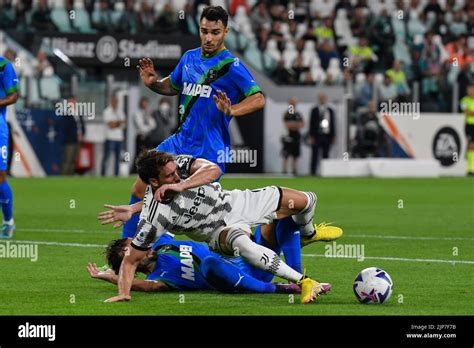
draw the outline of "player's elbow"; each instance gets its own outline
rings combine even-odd
[[[220,168],[215,164],[210,164],[210,170],[212,181],[214,181],[216,180],[221,176],[222,172]]]
[[[266,101],[264,95],[262,93],[258,93],[256,96],[256,104],[258,107],[258,109],[263,109],[265,105]]]
[[[12,93],[10,96],[11,104],[12,104],[16,103],[19,98],[18,93],[16,92]]]

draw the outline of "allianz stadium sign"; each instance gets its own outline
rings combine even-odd
[[[145,35],[141,34],[138,36],[133,35],[87,34],[63,34],[56,33],[52,34],[37,34],[42,44],[54,50],[58,50],[67,56],[74,62],[79,65],[98,65],[109,64],[115,66],[124,66],[124,64],[135,64],[138,59],[144,57],[148,57],[152,59],[159,59],[162,66],[174,66],[186,50],[197,47],[200,42],[194,37],[179,35]]]

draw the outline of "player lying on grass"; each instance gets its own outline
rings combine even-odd
[[[287,293],[300,293],[300,287],[295,284],[279,284],[271,283],[273,275],[251,266],[240,257],[232,258],[224,258],[208,249],[205,244],[191,241],[175,241],[168,233],[161,236],[139,263],[136,271],[146,274],[146,280],[134,279],[132,283],[132,290],[150,292],[204,290],[215,290],[223,292]],[[124,255],[130,246],[129,239],[124,238],[112,241],[107,247],[106,252],[108,264],[113,267],[101,272],[95,264],[89,263],[87,269],[91,277],[104,280],[117,284],[119,271]],[[330,290],[330,284],[323,288],[324,293]]]
[[[316,233],[313,223],[314,210],[316,205],[316,197],[314,193],[271,186],[256,190],[236,190],[230,191],[222,190],[219,184],[212,182],[221,174],[218,166],[208,161],[184,155],[174,157],[170,154],[155,150],[150,150],[142,153],[136,161],[138,175],[147,185],[144,201],[128,206],[112,207],[111,211],[100,213],[99,218],[103,224],[117,222],[115,226],[128,221],[133,214],[141,212],[139,226],[131,244],[130,253],[124,257],[120,271],[118,284],[119,295],[108,299],[107,302],[126,301],[131,299],[130,290],[136,269],[140,261],[156,240],[167,231],[177,234],[184,234],[197,241],[206,241],[211,249],[223,255],[241,256],[251,265],[290,281],[301,285],[302,291],[301,303],[310,303],[322,292],[322,284],[305,276],[285,264],[273,250],[254,243],[250,238],[252,226],[271,223],[275,219],[280,219],[290,216],[298,226],[303,241],[324,237]],[[343,233],[340,228],[325,229],[326,238],[337,238]]]

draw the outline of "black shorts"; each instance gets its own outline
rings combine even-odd
[[[291,156],[292,157],[296,158],[300,157],[300,141],[298,140],[294,140],[290,142],[283,142],[282,157],[286,159],[287,158]]]
[[[466,124],[465,127],[465,132],[467,137],[470,141],[474,141],[474,125],[470,124]]]

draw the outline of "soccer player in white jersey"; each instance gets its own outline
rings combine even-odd
[[[120,270],[118,283],[119,295],[108,299],[107,302],[127,301],[131,300],[130,291],[136,268],[143,257],[157,239],[167,231],[176,234],[184,234],[197,241],[205,241],[213,251],[226,255],[240,256],[253,266],[300,285],[301,289],[301,303],[311,303],[322,291],[323,284],[307,277],[286,265],[273,250],[257,244],[251,240],[251,228],[257,225],[270,223],[274,220],[291,216],[299,227],[302,239],[312,239],[316,232],[313,222],[314,210],[316,206],[316,195],[311,192],[303,192],[275,186],[270,186],[255,190],[222,190],[219,184],[214,182],[221,172],[218,166],[206,160],[184,155],[177,156],[156,150],[150,150],[142,153],[136,161],[138,175],[147,185],[144,201],[128,206],[108,206],[113,209],[103,215],[103,224],[110,223],[123,224],[135,213],[141,212],[139,226],[131,244],[130,253],[124,257]]]

